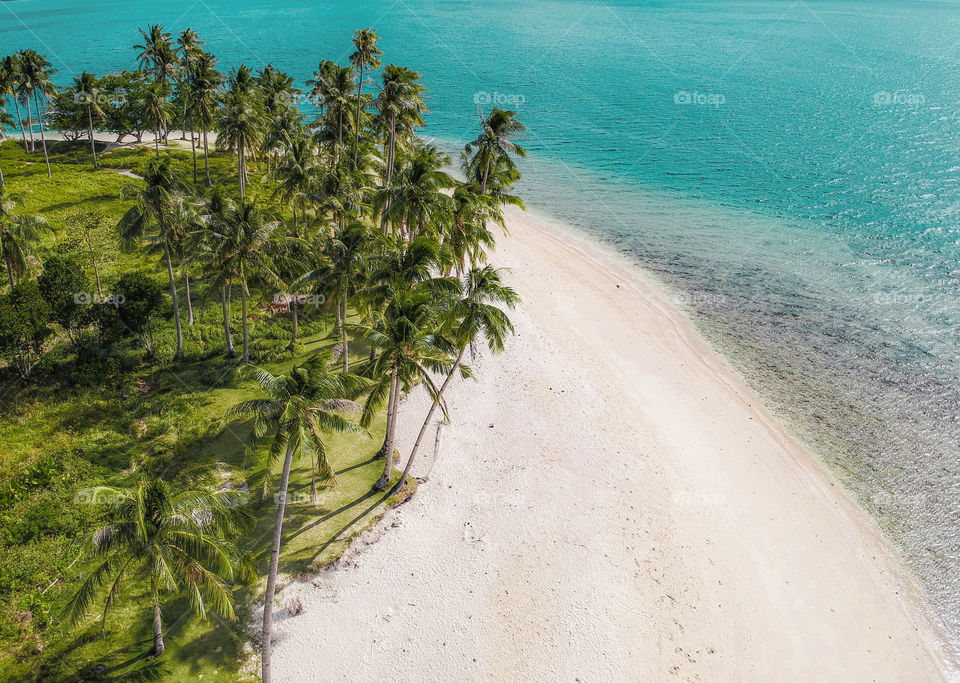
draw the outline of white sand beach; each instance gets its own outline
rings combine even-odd
[[[415,474],[427,478],[413,499],[359,539],[337,567],[287,585],[277,599],[281,606],[298,597],[305,609],[295,617],[281,610],[275,625],[274,676],[280,681],[627,681],[949,681],[936,629],[910,576],[869,519],[844,493],[821,464],[780,426],[680,315],[638,273],[615,257],[525,215],[511,214],[511,236],[501,239],[494,263],[512,269],[507,280],[525,300],[512,317],[518,331],[503,354],[474,361],[478,382],[458,383],[449,394],[451,421],[440,433],[436,458],[434,429]],[[403,403],[400,450],[405,459],[428,404],[419,391]]]

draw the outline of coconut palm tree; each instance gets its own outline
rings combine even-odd
[[[230,292],[235,275],[232,251],[225,248],[223,237],[231,232],[230,218],[237,207],[222,186],[213,189],[203,204],[201,218],[195,231],[188,236],[188,248],[198,254],[203,266],[202,270],[210,275],[210,280],[220,290],[226,350],[228,358],[236,358],[238,355],[234,347],[230,321]]]
[[[28,151],[26,131],[20,111],[20,104],[22,100],[18,93],[19,85],[21,81],[20,70],[20,60],[18,54],[4,56],[0,63],[0,97],[8,97],[13,101],[17,118],[17,123],[21,133],[25,151]]]
[[[516,112],[503,110],[495,107],[487,118],[480,117],[482,132],[476,139],[465,146],[464,153],[464,166],[468,179],[478,182],[481,187],[481,193],[486,194],[491,171],[500,166],[512,170],[516,170],[510,154],[525,158],[527,154],[525,149],[513,141],[525,131],[525,126],[516,119]]]
[[[163,134],[173,117],[174,113],[173,106],[168,99],[164,84],[159,81],[148,85],[143,92],[139,104],[147,121],[152,124],[155,132],[155,157],[159,159],[159,143]]]
[[[396,176],[391,183],[382,188],[374,199],[374,208],[382,214],[384,223],[394,225],[394,231],[413,236],[423,234],[425,230],[440,231],[450,220],[456,204],[450,195],[456,183],[443,169],[450,161],[446,154],[433,145],[420,145],[409,155],[403,157]]]
[[[357,50],[350,57],[351,66],[359,70],[358,93],[356,101],[356,126],[353,156],[354,165],[357,164],[361,131],[360,120],[360,112],[362,100],[362,88],[364,80],[364,72],[366,68],[378,69],[382,63],[379,57],[383,53],[376,45],[379,36],[370,28],[357,30],[352,42]]]
[[[378,318],[376,326],[361,325],[351,326],[380,353],[373,361],[367,363],[363,373],[374,379],[361,419],[361,425],[367,428],[385,401],[387,406],[387,426],[382,451],[385,458],[384,472],[375,485],[376,490],[382,490],[389,484],[394,462],[394,446],[399,401],[402,391],[417,382],[421,382],[435,401],[439,391],[432,377],[432,373],[445,371],[449,368],[448,347],[438,333],[438,313],[435,298],[424,291],[397,291]]]
[[[354,222],[337,231],[323,243],[323,261],[319,267],[306,273],[293,284],[295,290],[311,284],[317,290],[330,294],[328,300],[336,306],[338,311],[337,320],[341,342],[341,356],[343,372],[349,372],[349,346],[346,321],[348,303],[352,294],[358,289],[365,265],[372,251],[373,237],[368,227],[360,222]]]
[[[0,109],[0,143],[7,139],[6,128],[8,127],[12,127],[16,124],[12,116],[4,109]],[[0,167],[0,184],[4,183],[4,177],[2,167]]]
[[[395,490],[399,490],[409,473],[420,445],[436,408],[440,405],[446,418],[447,411],[443,400],[443,396],[452,379],[461,368],[465,351],[482,335],[491,351],[496,354],[503,350],[506,336],[513,333],[514,328],[506,314],[498,305],[514,308],[521,300],[513,289],[504,285],[501,276],[501,271],[490,266],[471,268],[462,278],[462,294],[447,313],[445,324],[450,337],[458,351],[454,362],[437,392],[412,448],[401,477],[395,486]]]
[[[252,368],[255,378],[268,397],[241,402],[231,409],[233,415],[253,418],[252,439],[259,440],[272,434],[269,459],[274,460],[284,456],[279,490],[265,597],[261,646],[262,680],[267,683],[271,680],[271,645],[273,604],[275,596],[284,516],[293,456],[308,456],[316,466],[311,468],[323,477],[331,478],[333,471],[326,459],[324,435],[336,432],[365,433],[362,429],[341,414],[342,410],[355,405],[352,400],[358,397],[370,383],[352,374],[334,373],[329,370],[331,354],[326,352],[314,356],[284,375],[274,375],[262,369]]]
[[[48,177],[52,179],[52,172],[49,161],[45,139],[44,126],[40,103],[42,97],[50,97],[56,92],[51,78],[56,72],[46,58],[33,50],[24,50],[19,53],[21,83],[20,90],[33,99],[39,125],[42,144]]]
[[[223,232],[212,231],[211,237],[218,245],[217,261],[228,268],[240,285],[243,344],[242,362],[248,363],[250,358],[247,307],[249,292],[249,282],[258,280],[278,289],[285,287],[272,257],[281,251],[285,237],[278,221],[268,212],[261,210],[255,200],[243,200],[224,216]]]
[[[200,124],[203,139],[204,159],[204,166],[207,186],[212,188],[213,184],[210,175],[208,157],[208,132],[215,123],[215,112],[218,105],[218,98],[220,89],[223,82],[223,76],[216,68],[217,60],[212,54],[203,53],[198,55],[191,71],[190,84],[191,122]],[[194,178],[196,182],[196,159],[194,153]]]
[[[144,44],[135,45],[134,49],[140,50],[138,61],[140,68],[150,75],[157,82],[165,85],[175,76],[178,62],[176,52],[171,39],[171,34],[165,31],[162,25],[148,25],[146,30],[139,28]]]
[[[182,117],[183,130],[181,139],[185,140],[189,128],[195,156],[195,145],[193,141],[193,123],[190,119],[190,74],[197,59],[202,55],[205,42],[200,39],[196,31],[189,27],[179,34],[176,42],[180,60],[180,67],[177,72],[178,78],[178,91],[183,104]],[[196,173],[193,180],[196,182]]]
[[[300,218],[302,218],[305,235],[307,223],[306,207],[310,191],[316,176],[317,162],[311,140],[304,135],[300,134],[286,140],[287,149],[273,175],[279,183],[272,196],[279,197],[291,206],[295,232],[299,229]]]
[[[114,520],[84,538],[81,547],[85,556],[101,562],[87,574],[79,589],[66,604],[61,615],[67,624],[75,623],[86,615],[100,589],[109,582],[101,620],[101,636],[105,637],[107,615],[120,596],[123,585],[137,579],[148,581],[153,613],[153,645],[147,654],[156,658],[164,652],[161,594],[187,595],[193,610],[203,619],[211,609],[222,618],[235,620],[234,601],[230,583],[251,578],[253,573],[248,557],[231,539],[247,527],[250,518],[243,505],[246,494],[233,490],[212,491],[204,488],[176,491],[163,480],[143,477],[134,488],[97,487],[83,492],[91,501],[115,506]]]
[[[227,90],[224,96],[224,104],[218,124],[217,146],[222,149],[237,149],[237,154],[240,197],[244,198],[248,178],[246,162],[247,152],[255,152],[261,142],[265,121],[262,101],[254,89],[255,85],[249,69],[242,65],[231,73]]]
[[[343,145],[344,125],[349,122],[349,109],[353,103],[356,86],[353,67],[341,67],[332,62],[321,63],[320,68],[314,75],[314,79],[306,82],[313,87],[311,94],[319,102],[324,114],[324,122],[331,132],[335,130],[335,135],[329,135],[334,166],[339,163],[339,152]]]
[[[10,282],[12,291],[27,269],[29,260],[45,232],[52,232],[46,219],[38,215],[26,215],[15,213],[20,198],[7,192],[5,182],[0,178],[0,248]]]
[[[131,248],[145,241],[153,248],[161,252],[167,269],[176,330],[177,344],[175,360],[183,357],[183,334],[178,299],[175,274],[172,257],[180,252],[185,235],[182,224],[176,219],[177,213],[176,203],[185,201],[181,195],[184,189],[180,174],[168,157],[151,161],[144,176],[144,186],[128,185],[123,187],[122,196],[134,196],[134,205],[119,219],[118,228],[126,248]]]
[[[85,71],[74,78],[73,94],[76,102],[86,109],[88,122],[88,133],[90,137],[92,157],[94,168],[98,168],[93,122],[94,116],[100,119],[105,118],[105,113],[98,103],[96,95],[96,76]]]
[[[419,83],[420,76],[418,72],[391,64],[384,69],[382,76],[383,84],[379,95],[374,103],[383,120],[387,135],[385,156],[386,162],[384,184],[389,185],[392,177],[398,134],[402,137],[412,136],[414,129],[424,124],[422,115],[428,111],[422,96],[427,89]]]

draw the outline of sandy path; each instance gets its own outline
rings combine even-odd
[[[911,583],[873,527],[806,452],[787,437],[681,319],[633,272],[595,249],[580,254],[575,240],[551,236],[528,217],[514,217],[511,237],[502,241],[495,262],[512,268],[509,280],[526,302],[513,316],[518,332],[503,355],[474,362],[480,381],[458,385],[449,395],[453,423],[443,428],[437,462],[432,434],[418,474],[430,476],[415,498],[357,544],[339,568],[285,588],[279,602],[298,596],[306,609],[299,616],[282,618],[276,627],[275,676],[282,681],[383,680],[666,681],[931,681],[945,678]],[[427,403],[417,394],[404,404],[401,452],[406,454]]]

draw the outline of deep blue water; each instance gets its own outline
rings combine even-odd
[[[955,636],[960,633],[960,341],[958,337],[960,157],[960,6],[953,2],[728,0],[518,2],[514,0],[350,3],[326,1],[167,0],[158,2],[21,0],[0,2],[0,53],[30,46],[50,56],[62,82],[83,69],[101,74],[133,65],[138,26],[159,22],[174,31],[193,26],[225,66],[273,64],[304,81],[322,57],[347,59],[352,30],[369,25],[379,30],[386,60],[421,70],[430,89],[428,134],[452,149],[475,135],[478,103],[513,105],[529,128],[522,192],[531,209],[550,214],[621,247],[671,285],[709,337],[831,465],[881,523],[926,583],[935,604]]]

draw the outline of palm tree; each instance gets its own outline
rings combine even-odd
[[[402,137],[410,136],[416,127],[423,125],[422,114],[428,111],[421,95],[428,89],[419,84],[420,73],[391,64],[385,68],[382,76],[383,85],[379,95],[374,103],[384,120],[387,131],[386,152],[386,167],[384,184],[389,185],[392,177],[399,126]]]
[[[464,183],[457,186],[453,196],[455,206],[452,219],[443,235],[445,243],[452,253],[458,276],[466,270],[468,264],[475,266],[486,261],[486,248],[491,247],[496,243],[493,234],[487,227],[488,222],[504,228],[505,224],[502,208],[494,196],[478,193],[479,185],[472,183]]]
[[[396,178],[379,192],[375,200],[375,208],[381,212],[384,224],[391,224],[407,235],[421,235],[428,227],[438,231],[450,221],[455,204],[450,194],[456,183],[443,169],[450,161],[446,154],[432,145],[420,145],[410,155],[403,158]]]
[[[315,178],[316,160],[311,142],[306,136],[301,134],[287,140],[287,150],[280,163],[275,170],[274,174],[279,183],[273,194],[274,197],[279,196],[291,206],[293,217],[294,229],[299,230],[299,218],[302,217],[305,232],[307,226],[306,209],[307,199]]]
[[[223,76],[216,68],[217,59],[212,55],[204,53],[198,55],[193,67],[190,77],[190,83],[191,121],[200,124],[203,138],[204,158],[204,164],[207,186],[212,188],[213,184],[210,176],[208,158],[208,132],[215,121],[214,113],[218,103],[218,94],[223,81]],[[194,178],[196,181],[196,163],[194,154]]]
[[[482,131],[478,138],[466,145],[464,151],[464,168],[469,179],[480,183],[482,195],[486,193],[491,171],[500,166],[515,171],[515,165],[510,157],[511,153],[523,158],[527,155],[526,150],[511,140],[520,136],[525,129],[524,125],[516,120],[516,112],[503,110],[495,107],[485,120],[481,115],[481,125]]]
[[[118,227],[126,247],[130,248],[144,241],[161,252],[167,269],[176,329],[177,345],[175,361],[183,357],[183,335],[172,255],[180,252],[183,238],[182,226],[175,218],[177,214],[176,203],[184,201],[181,195],[183,188],[181,177],[169,157],[151,161],[144,176],[145,187],[129,185],[123,188],[123,195],[134,195],[134,205],[120,219]]]
[[[6,129],[8,127],[13,127],[15,123],[11,115],[4,109],[0,109],[0,144],[7,138]],[[0,184],[4,183],[4,177],[2,167],[0,167]]]
[[[360,222],[354,222],[335,232],[334,236],[327,239],[324,244],[323,251],[324,261],[319,267],[305,274],[294,283],[293,288],[298,289],[305,285],[312,285],[319,290],[330,293],[329,299],[337,308],[338,331],[341,338],[341,355],[343,372],[349,372],[349,347],[347,331],[347,307],[351,295],[358,287],[364,267],[371,253],[372,236],[368,227]]]
[[[171,34],[164,31],[161,25],[148,25],[147,30],[139,29],[144,41],[143,45],[135,45],[134,48],[141,51],[138,57],[140,67],[153,77],[155,84],[165,97],[169,93],[170,87],[169,82],[175,78],[179,64],[176,51],[171,41]],[[170,114],[166,117],[162,131],[158,129],[158,136],[162,133],[164,140],[164,144],[168,144],[169,124],[173,117],[172,108]]]
[[[173,106],[168,99],[164,84],[157,82],[147,86],[144,90],[140,104],[146,119],[152,124],[155,131],[155,157],[159,159],[159,145],[160,139],[174,115]]]
[[[52,178],[52,172],[49,161],[45,139],[44,127],[39,98],[51,96],[55,91],[51,78],[56,72],[46,58],[33,50],[25,50],[20,53],[20,72],[22,80],[21,89],[33,99],[39,125],[45,161],[49,178]]]
[[[345,113],[349,115],[348,110],[353,102],[356,85],[354,78],[354,72],[352,67],[341,67],[332,62],[321,63],[319,71],[314,73],[314,80],[308,80],[307,84],[313,87],[311,95],[317,99],[325,114],[326,124],[332,129],[334,120],[336,135],[330,135],[333,150],[333,162],[335,166],[339,161],[339,151],[343,144]]]
[[[252,439],[259,440],[272,433],[269,459],[274,460],[284,454],[264,605],[261,651],[262,665],[262,680],[267,683],[271,680],[271,650],[272,614],[276,588],[283,522],[293,456],[309,456],[316,465],[312,470],[325,477],[332,477],[332,469],[326,459],[324,435],[336,432],[365,433],[362,429],[339,413],[343,409],[355,405],[352,401],[364,391],[369,383],[354,375],[329,372],[331,353],[325,352],[314,356],[284,375],[275,376],[263,369],[252,368],[258,383],[268,397],[241,402],[230,411],[234,415],[253,418]]]
[[[25,151],[28,151],[28,147],[25,127],[21,116],[20,107],[21,98],[18,91],[21,80],[20,70],[21,66],[18,54],[4,56],[0,64],[0,97],[10,97],[14,104],[16,113],[18,126],[21,132]]]
[[[11,286],[11,291],[15,288],[18,281],[27,270],[28,262],[40,240],[43,233],[50,231],[49,225],[43,216],[15,214],[19,197],[7,193],[4,180],[0,179],[0,246]]]
[[[235,359],[238,355],[233,344],[230,322],[230,292],[232,280],[235,275],[233,257],[230,250],[224,248],[223,236],[230,233],[230,217],[235,210],[235,204],[221,187],[213,189],[205,203],[204,214],[201,219],[202,227],[198,227],[189,237],[189,248],[201,255],[205,271],[211,274],[210,278],[220,290],[227,357]]]
[[[501,272],[490,265],[469,270],[463,277],[461,298],[452,305],[446,322],[454,344],[459,350],[454,363],[436,394],[412,449],[403,472],[393,491],[399,490],[409,473],[420,445],[437,406],[441,406],[446,417],[447,412],[442,398],[451,380],[461,367],[465,351],[481,334],[486,340],[489,348],[494,354],[503,350],[506,336],[514,331],[512,324],[507,316],[497,305],[503,305],[513,309],[521,300],[513,289],[502,284]]]
[[[132,489],[101,486],[84,492],[92,501],[116,505],[113,523],[96,530],[82,541],[82,550],[86,556],[102,560],[86,577],[80,588],[66,604],[61,617],[69,624],[75,623],[86,614],[99,590],[109,581],[101,622],[101,636],[105,638],[106,619],[110,609],[120,596],[123,584],[137,578],[148,580],[153,611],[153,645],[147,654],[156,658],[164,652],[161,592],[187,596],[195,612],[204,619],[209,608],[223,618],[235,620],[234,602],[230,582],[251,578],[253,573],[246,555],[231,539],[247,526],[249,518],[243,506],[246,494],[232,490],[211,491],[204,489],[174,491],[165,481],[144,478]]]
[[[250,280],[259,280],[278,289],[284,286],[272,257],[281,250],[284,239],[277,220],[270,214],[260,209],[255,200],[243,200],[224,217],[223,233],[211,232],[211,238],[219,244],[217,260],[226,266],[239,281],[241,292],[241,304],[243,347],[242,361],[247,364],[250,360],[247,309]]]
[[[367,428],[378,410],[387,402],[387,427],[382,451],[385,458],[384,472],[375,485],[376,490],[382,490],[389,484],[394,462],[394,446],[399,400],[402,390],[416,382],[421,382],[435,401],[439,391],[434,382],[431,373],[445,371],[449,365],[442,338],[438,336],[438,317],[434,298],[424,291],[398,291],[387,305],[376,326],[358,325],[353,327],[380,353],[373,361],[367,363],[364,373],[375,378],[361,418],[361,425]]]
[[[193,131],[192,120],[188,126],[190,107],[190,75],[197,59],[202,54],[205,43],[193,29],[188,27],[179,34],[176,43],[180,58],[180,68],[178,72],[178,83],[179,93],[183,103],[182,120],[183,127],[181,140],[185,140],[188,128],[190,129],[191,141],[193,141]],[[196,182],[196,173],[193,180]]]
[[[73,91],[76,102],[84,106],[87,111],[88,125],[94,169],[98,167],[93,122],[94,115],[101,119],[105,117],[105,113],[97,101],[96,94],[96,77],[88,72],[84,72],[74,78],[74,86]]]
[[[223,149],[237,148],[239,186],[241,199],[245,197],[247,178],[246,152],[255,152],[261,140],[265,120],[260,98],[254,93],[250,70],[242,65],[232,72],[228,89],[224,96],[224,106],[218,125],[219,135],[217,139],[217,146]]]
[[[359,70],[358,93],[356,103],[356,126],[353,159],[355,166],[357,162],[361,131],[360,120],[360,113],[362,98],[362,88],[364,80],[364,68],[378,69],[382,63],[379,56],[383,54],[381,50],[375,46],[379,36],[370,28],[357,30],[352,42],[357,50],[350,56],[350,61],[353,67]]]

